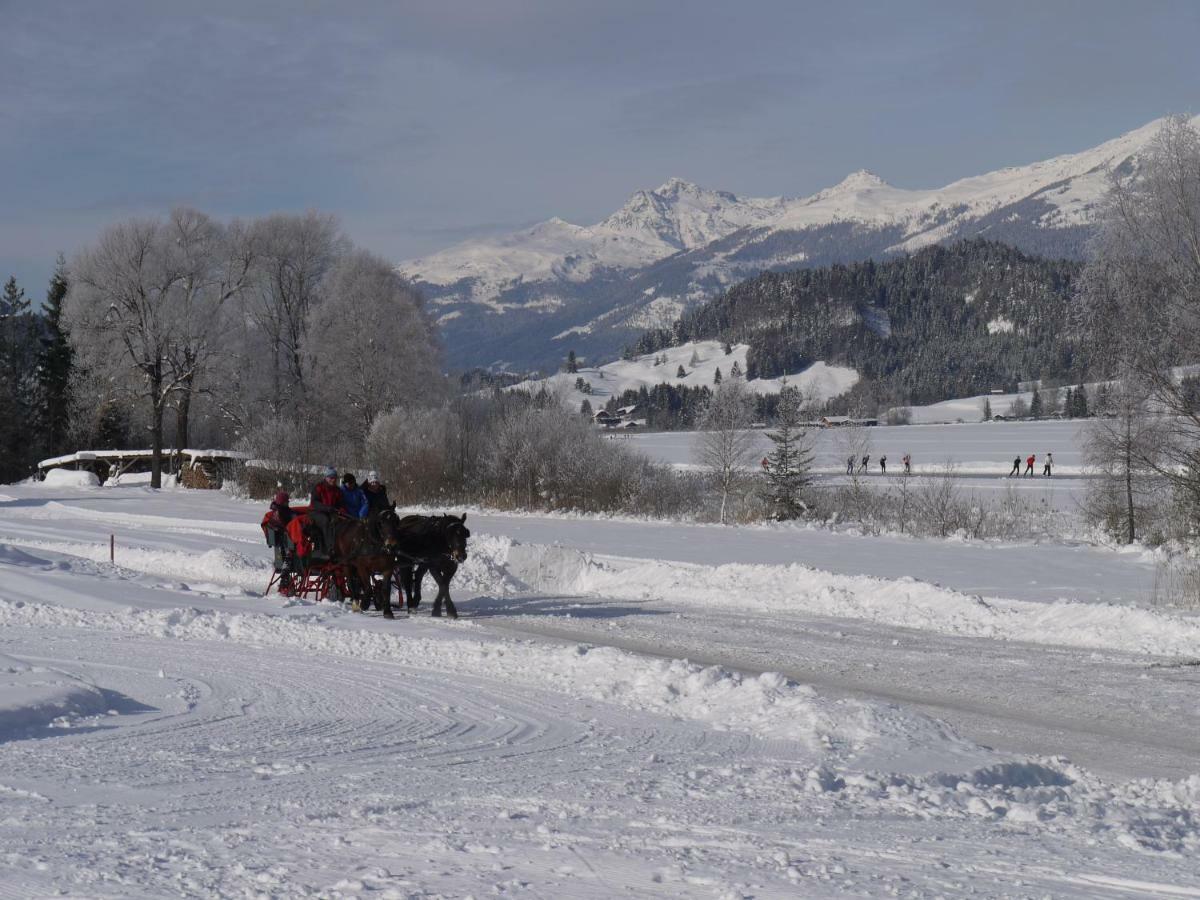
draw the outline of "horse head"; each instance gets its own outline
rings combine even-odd
[[[449,556],[457,563],[463,563],[467,558],[467,542],[470,536],[470,532],[465,525],[466,513],[458,517],[448,515],[444,517],[444,535],[449,548]]]
[[[392,552],[400,543],[399,518],[393,506],[383,510],[376,515],[376,526],[378,537],[386,551]]]

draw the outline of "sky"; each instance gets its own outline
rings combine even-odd
[[[335,3],[206,0],[199,3],[0,1],[0,278],[12,274],[39,300],[60,250],[70,258],[110,223],[189,204],[222,218],[314,209],[335,213],[352,240],[398,262],[471,238],[523,227],[555,215],[585,225],[617,209],[635,189],[656,187],[672,176],[747,196],[806,196],[864,167],[902,188],[937,187],[964,176],[1086,149],[1169,113],[1200,113],[1200,2],[1041,1],[820,3],[797,0],[658,2],[651,0],[449,0]]]

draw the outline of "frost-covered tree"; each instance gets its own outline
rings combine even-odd
[[[730,371],[730,378],[743,378],[743,373],[738,361],[735,360],[732,365]]]
[[[1034,419],[1040,419],[1043,415],[1043,403],[1040,391],[1035,387],[1033,391],[1029,407],[1029,416]]]
[[[1095,477],[1090,481],[1084,509],[1088,516],[1128,543],[1133,543],[1141,532],[1143,524],[1161,501],[1162,478],[1157,474],[1162,465],[1160,457],[1169,429],[1168,419],[1151,413],[1148,397],[1149,391],[1132,373],[1126,373],[1111,395],[1110,416],[1093,419],[1085,428],[1084,461]]]
[[[814,454],[806,431],[801,427],[803,403],[801,392],[785,383],[780,393],[777,409],[777,428],[766,435],[774,445],[766,460],[764,475],[766,479],[765,496],[772,508],[775,519],[786,520],[799,517],[806,508],[801,495],[811,481],[810,471],[814,460]]]
[[[720,385],[722,382],[722,375],[719,366],[715,371],[713,381],[714,385]]]
[[[327,276],[340,256],[346,252],[348,245],[334,216],[311,211],[303,215],[276,214],[257,221],[253,227],[259,263],[255,266],[252,301],[247,310],[261,332],[265,343],[262,355],[266,368],[270,411],[275,415],[292,413],[304,396],[305,374],[303,355],[311,309],[319,300]]]
[[[355,251],[344,256],[332,270],[320,301],[311,308],[306,330],[311,337],[301,354],[314,404],[305,414],[317,416],[352,437],[365,438],[377,416],[399,405],[426,406],[440,403],[445,392],[439,368],[440,344],[419,294],[398,274],[390,262],[365,251]]]
[[[751,429],[754,413],[754,398],[740,380],[730,380],[715,391],[701,415],[695,441],[694,455],[707,472],[720,495],[719,522],[726,523],[728,500],[748,481],[756,455],[756,435]]]
[[[982,420],[985,422],[990,421],[992,417],[992,410],[990,402],[990,399],[985,397],[983,401],[982,410]]]
[[[1194,509],[1200,508],[1200,410],[1188,401],[1187,390],[1173,367],[1200,359],[1200,136],[1185,117],[1169,118],[1152,143],[1133,178],[1123,171],[1113,173],[1109,192],[1099,217],[1099,233],[1080,284],[1085,318],[1091,340],[1103,352],[1109,375],[1135,379],[1145,390],[1147,402],[1163,412],[1160,452],[1146,462],[1175,488],[1176,497]]]
[[[177,209],[167,219],[133,219],[107,228],[96,243],[82,252],[75,263],[64,316],[72,337],[73,347],[94,377],[115,385],[124,381],[115,369],[127,367],[138,373],[136,393],[148,403],[152,457],[151,486],[160,487],[163,462],[165,412],[174,404],[176,411],[176,444],[183,447],[188,437],[190,404],[204,372],[219,349],[225,304],[245,287],[252,258],[251,245],[240,226],[225,227],[194,210]]]

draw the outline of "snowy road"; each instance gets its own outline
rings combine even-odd
[[[9,487],[0,500],[0,652],[14,661],[0,680],[0,897],[75,896],[700,896],[1200,896],[1200,756],[1196,741],[1200,668],[1179,664],[1200,655],[1200,624],[1130,607],[1063,602],[1135,592],[1147,565],[1133,557],[1079,548],[1013,548],[1046,552],[1039,585],[1002,566],[979,573],[993,549],[824,535],[833,568],[787,555],[820,533],[680,527],[526,517],[472,516],[476,540],[455,592],[468,619],[456,623],[355,616],[339,609],[256,597],[267,571],[254,507],[214,494]],[[854,560],[949,564],[955,550],[968,554],[941,583],[996,580],[986,602],[883,572],[888,580],[865,578]],[[107,564],[107,534],[117,534],[117,567]]]

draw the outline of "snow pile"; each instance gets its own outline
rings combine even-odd
[[[757,611],[848,618],[954,635],[1117,650],[1164,656],[1200,657],[1200,620],[1135,607],[1068,601],[1049,603],[975,597],[910,578],[890,579],[835,574],[800,565],[765,565],[731,564],[711,566],[674,562],[594,557],[584,552],[564,547],[513,544],[507,562],[514,575],[539,590],[643,601],[652,600],[684,606],[740,607]]]
[[[533,393],[544,388],[557,396],[574,412],[586,397],[597,410],[609,399],[630,390],[651,389],[660,383],[680,387],[714,387],[716,372],[720,371],[723,378],[728,378],[735,362],[742,373],[746,373],[748,344],[734,344],[730,354],[724,353],[724,344],[718,341],[695,341],[629,360],[620,360],[597,367],[580,367],[577,373],[561,372],[544,379],[527,380],[509,388]],[[855,370],[818,361],[803,371],[786,376],[789,385],[800,389],[808,402],[821,403],[845,393],[859,381],[859,375]],[[762,395],[779,393],[785,378],[749,380],[746,385],[750,391]],[[589,387],[581,392],[577,386],[580,379]],[[678,377],[679,367],[684,368],[685,376]]]
[[[64,469],[51,469],[46,473],[43,485],[51,487],[73,487],[78,488],[99,487],[100,483],[96,473],[84,470],[77,471]]]
[[[105,696],[97,688],[69,675],[46,667],[31,665],[0,653],[0,742],[28,736],[45,727],[68,727],[75,717],[104,713],[106,707]]]

